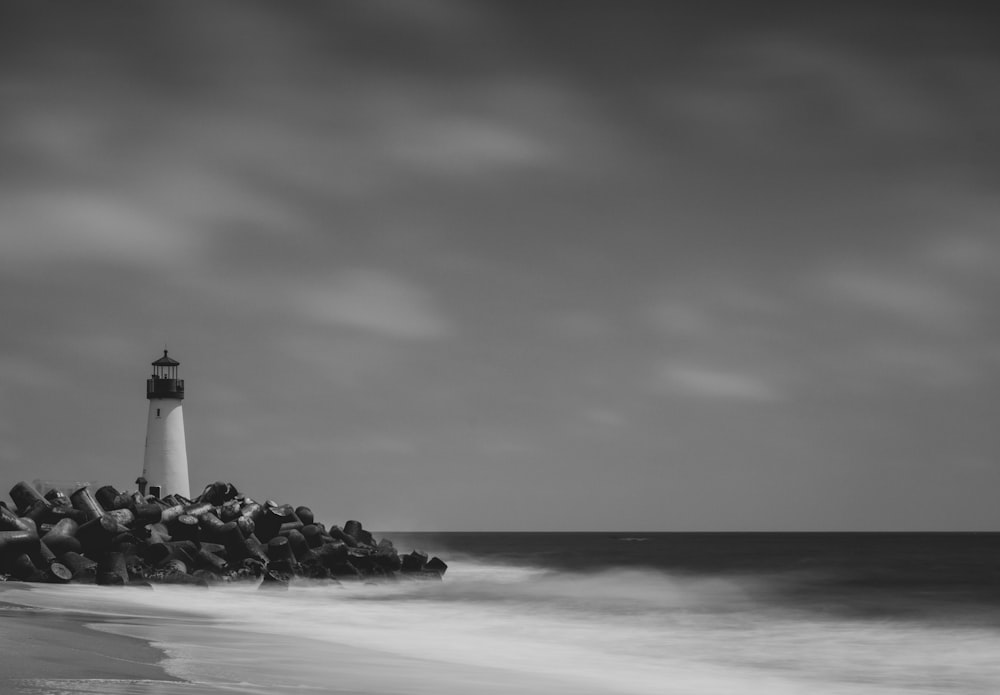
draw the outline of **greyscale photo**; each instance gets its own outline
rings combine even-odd
[[[309,695],[997,695],[1000,685],[1000,48],[995,9],[977,1],[788,2],[588,0],[5,0],[0,13],[0,695]]]

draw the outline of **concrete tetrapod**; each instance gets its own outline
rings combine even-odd
[[[193,501],[175,494],[160,499],[137,492],[121,492],[107,484],[92,494],[88,486],[75,486],[69,496],[55,488],[47,490],[22,482],[11,488],[15,509],[0,502],[0,572],[27,581],[96,582],[108,585],[135,584],[148,585],[149,581],[203,585],[214,582],[253,579],[283,587],[293,576],[312,579],[352,579],[392,577],[401,570],[411,577],[440,576],[447,565],[418,551],[401,558],[387,538],[376,541],[357,519],[348,520],[343,527],[319,523],[310,507],[257,501],[240,493],[231,484],[213,483]]]

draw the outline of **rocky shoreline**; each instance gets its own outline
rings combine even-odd
[[[318,523],[309,507],[257,501],[239,492],[231,483],[213,482],[193,501],[174,494],[161,499],[138,492],[120,492],[108,484],[92,492],[87,485],[67,493],[57,488],[41,490],[26,482],[19,482],[9,491],[13,506],[0,502],[0,577],[32,582],[89,583],[112,585],[188,584],[201,586],[244,580],[260,580],[260,588],[284,588],[295,578],[332,582],[413,579],[440,579],[448,567],[443,561],[416,549],[402,556],[388,538],[377,539],[356,520],[348,520],[343,527]]]

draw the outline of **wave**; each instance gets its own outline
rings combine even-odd
[[[757,581],[750,579],[739,581],[723,578],[696,578],[675,576],[657,570],[623,569],[570,573],[535,567],[476,563],[465,563],[450,569],[445,582],[425,584],[403,583],[379,592],[366,592],[358,599],[370,601],[396,600],[402,596],[447,604],[472,602],[484,606],[498,605],[506,608],[554,614],[579,613],[603,617],[658,613],[681,610],[722,612],[743,609],[756,591]]]
[[[111,628],[158,642],[171,654],[168,671],[206,686],[204,692],[324,692],[332,689],[364,693],[438,693],[442,695],[506,693],[619,693],[637,695],[899,695],[914,693],[981,695],[1000,691],[1000,631],[991,628],[886,620],[862,620],[820,612],[790,610],[757,598],[763,593],[780,589],[765,578],[700,578],[647,570],[613,570],[577,574],[555,572],[544,568],[454,558],[444,581],[334,587],[300,582],[283,593],[264,592],[246,584],[196,592],[186,587],[160,586],[151,591],[110,591],[100,587],[44,588],[25,593],[57,609],[91,611],[110,610],[121,623]]]

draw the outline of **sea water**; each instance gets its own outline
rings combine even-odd
[[[95,627],[150,640],[166,652],[165,669],[188,684],[141,681],[25,681],[24,693],[124,693],[167,695],[198,693],[337,693],[471,695],[478,693],[688,695],[876,695],[933,694],[994,695],[1000,691],[1000,534],[389,534],[401,548],[422,547],[450,563],[444,580],[342,585],[294,583],[288,591],[259,590],[253,585],[226,585],[204,590],[173,586],[128,590],[92,586],[36,587],[15,600],[55,609],[104,613],[109,623]]]

